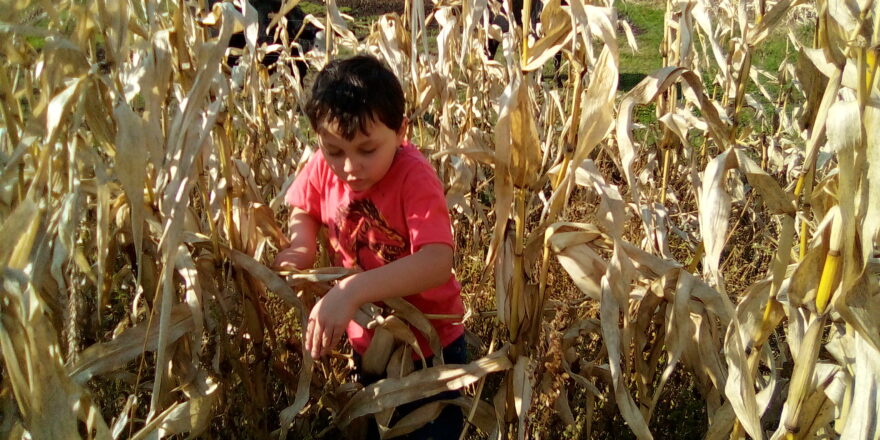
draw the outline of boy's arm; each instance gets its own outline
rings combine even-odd
[[[310,315],[306,333],[306,346],[311,352],[313,359],[328,353],[341,337],[356,310],[362,305],[368,302],[377,302],[385,299],[412,295],[439,286],[448,281],[452,273],[453,259],[453,248],[446,244],[433,243],[425,245],[417,252],[388,264],[371,270],[356,274],[341,281],[316,304]]]
[[[315,264],[317,246],[316,237],[321,225],[319,221],[300,208],[294,207],[291,215],[290,226],[290,245],[277,254],[272,266],[275,270],[292,269],[302,270],[311,268]]]
[[[447,244],[427,244],[415,253],[383,266],[351,276],[341,282],[342,289],[348,292],[359,307],[367,302],[377,302],[385,299],[412,295],[439,286],[448,281],[452,273],[453,257],[453,249]]]

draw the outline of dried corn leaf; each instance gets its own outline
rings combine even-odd
[[[801,260],[798,264],[792,276],[790,284],[787,291],[787,299],[793,305],[798,307],[815,302],[816,293],[822,273],[822,269],[827,251],[827,244],[824,246],[812,247]]]
[[[408,64],[407,60],[408,56],[400,46],[404,32],[404,26],[399,18],[394,16],[387,15],[379,18],[374,32],[371,36],[372,44],[376,46],[382,57],[395,74],[403,86],[405,92],[409,96],[412,92],[407,85],[408,80],[411,76],[407,68]],[[414,101],[411,96],[409,102]]]
[[[814,378],[819,380],[815,390],[805,401],[801,414],[805,424],[798,434],[798,438],[808,438],[819,433],[820,429],[827,428],[834,419],[834,412],[835,402],[828,395],[830,386],[836,382],[840,381],[843,375],[838,367],[826,365],[822,369],[823,365],[817,365]],[[788,432],[784,424],[781,424],[770,440],[782,440]],[[830,370],[825,372],[820,370]]]
[[[807,399],[814,391],[812,383],[813,376],[821,343],[821,333],[825,323],[825,317],[817,317],[810,323],[795,361],[795,365],[783,414],[782,419],[786,428],[789,432],[796,433],[800,432],[803,422],[810,422],[801,418],[801,412]]]
[[[365,374],[376,376],[380,375],[385,372],[390,357],[394,348],[394,336],[388,328],[380,327],[375,330],[368,347],[363,356],[362,367]]]
[[[284,17],[290,12],[299,4],[300,0],[285,0],[281,6],[278,11],[271,20],[266,28],[266,33],[271,33],[279,23],[282,17]]]
[[[509,131],[509,144],[506,148],[509,155],[504,155],[504,148],[499,149],[497,142],[505,142],[505,137],[496,135],[496,160],[509,160],[508,169],[513,185],[518,188],[531,187],[536,180],[541,161],[541,145],[533,112],[535,105],[524,77],[517,74],[513,76],[513,80],[502,98],[501,109],[495,129],[502,132]]]
[[[756,439],[763,439],[759,416],[758,405],[755,390],[755,378],[751,373],[745,353],[747,344],[742,338],[743,331],[740,327],[738,321],[734,320],[727,329],[724,345],[724,353],[726,357],[728,375],[724,387],[724,393],[732,407],[739,422],[748,434]]]
[[[772,6],[770,9],[760,20],[757,27],[748,34],[750,46],[755,46],[761,42],[770,35],[771,30],[796,7],[804,3],[804,0],[781,0]]]
[[[529,365],[530,359],[525,356],[519,356],[512,372],[512,383],[513,405],[518,418],[519,423],[517,433],[517,438],[521,440],[525,438],[526,428],[526,421],[531,404],[532,389],[534,385],[533,375]]]
[[[615,60],[615,66],[618,53],[618,49],[616,28],[614,24],[616,21],[616,9],[609,7],[604,7],[583,3],[585,2],[570,2],[571,10],[571,14],[574,18],[576,23],[576,29],[580,31],[584,43],[587,48],[588,54],[588,58],[592,61],[593,59],[591,42],[594,37],[599,39],[609,49]]]
[[[104,28],[105,39],[107,46],[108,57],[116,63],[124,63],[128,54],[128,34],[129,10],[127,2],[119,2],[102,0],[97,3],[101,23],[105,25]]]
[[[565,45],[569,44],[573,35],[570,15],[561,5],[560,0],[552,0],[545,3],[540,20],[544,34],[541,38],[528,48],[528,60],[524,60],[523,71],[530,72],[541,68],[548,60],[556,55]]]
[[[575,152],[572,158],[573,165],[579,166],[610,131],[614,117],[612,110],[618,83],[618,68],[617,53],[606,46],[599,55],[590,83],[584,91],[581,100],[583,106],[581,110],[581,117],[578,122],[577,141]]]
[[[507,232],[499,254],[495,261],[495,301],[498,319],[502,323],[506,325],[511,322],[511,301],[513,270],[514,266],[513,259],[514,254],[513,249],[513,237],[509,230],[511,226],[508,224]]]
[[[156,170],[161,169],[165,157],[163,149],[166,145],[167,140],[162,136],[165,132],[162,128],[166,122],[164,119],[169,112],[164,106],[168,94],[172,87],[171,75],[173,71],[172,48],[170,30],[159,30],[152,38],[150,51],[143,57],[143,70],[141,75],[132,75],[125,85],[126,100],[130,102],[139,90],[144,100],[145,109],[143,118],[148,128],[142,133],[146,139],[146,145],[150,161]]]
[[[290,287],[277,275],[270,269],[245,254],[235,250],[223,247],[222,249],[236,265],[247,271],[252,276],[261,282],[276,295],[297,309],[300,324],[304,327],[308,318],[303,304]],[[313,361],[304,344],[302,344],[301,351],[302,364],[294,402],[280,413],[280,418],[282,431],[286,432],[292,424],[294,417],[305,407],[309,397],[309,386],[311,379]]]
[[[448,403],[448,401],[435,401],[424,405],[407,414],[392,427],[383,433],[382,438],[387,439],[396,438],[408,434],[437,419],[441,412]]]
[[[73,380],[84,385],[90,378],[123,368],[131,361],[146,351],[156,351],[158,339],[158,329],[156,323],[148,320],[126,330],[111,341],[92,345],[81,353],[76,364],[69,368],[70,375]],[[178,304],[172,308],[168,330],[169,343],[173,342],[193,330],[193,321],[191,313],[186,304]]]
[[[409,326],[395,315],[385,318],[381,324],[381,328],[384,328],[391,332],[396,339],[401,341],[408,345],[419,357],[425,363],[425,357],[418,343],[415,335]],[[438,360],[443,356],[439,356]]]
[[[7,382],[11,387],[23,424],[33,438],[80,438],[78,422],[84,422],[88,438],[109,438],[110,432],[97,407],[92,401],[87,391],[71,380],[63,366],[57,333],[48,317],[46,306],[33,290],[24,274],[11,268],[4,268],[0,274],[0,303],[4,304],[3,312],[0,316],[0,350]]]
[[[439,336],[436,330],[425,315],[416,307],[411,303],[402,298],[389,298],[383,301],[386,305],[394,310],[397,317],[407,322],[413,327],[421,332],[428,341],[435,359],[436,366],[443,363],[442,347]]]
[[[771,214],[783,214],[794,215],[795,211],[795,202],[792,195],[783,191],[775,179],[758,166],[747,154],[743,149],[735,149],[736,158],[739,168],[748,180],[749,184],[759,192],[767,205]]]
[[[581,225],[556,223],[546,230],[546,240],[556,255],[559,262],[569,275],[577,287],[585,294],[597,301],[601,299],[601,288],[600,281],[607,268],[602,258],[588,244],[600,236],[599,232],[562,232],[567,228],[577,227]]]
[[[576,181],[579,185],[588,186],[592,186],[599,195],[601,201],[598,207],[597,218],[604,231],[613,238],[622,238],[624,230],[623,227],[626,221],[625,204],[616,185],[607,184],[595,164],[590,160],[586,160],[581,163],[576,172]]]
[[[620,315],[628,306],[628,297],[634,269],[616,239],[614,251],[611,261],[606,272],[601,279],[601,296],[600,311],[602,334],[608,354],[608,358],[615,398],[618,407],[622,416],[637,437],[641,440],[653,438],[648,428],[646,420],[631,396],[626,386],[623,374],[622,361],[622,347],[628,346],[629,342],[624,340],[625,335],[619,327]]]
[[[864,271],[855,281],[852,287],[833,296],[832,301],[834,308],[849,326],[876,350],[880,351],[880,335],[875,331],[877,319],[880,314],[880,283],[878,283],[878,274]]]
[[[204,393],[197,395],[186,401],[176,403],[137,432],[132,438],[136,439],[149,438],[157,438],[161,439],[171,435],[187,434],[191,437],[199,437],[209,426],[216,406],[220,401],[220,394],[218,385],[209,379],[205,384],[207,387]]]
[[[845,420],[841,420],[842,426],[840,433],[841,438],[878,438],[880,434],[880,427],[878,427],[878,417],[880,417],[880,403],[876,398],[880,384],[880,372],[877,367],[880,357],[880,352],[866,339],[857,333],[852,336],[854,343],[854,350],[855,354],[853,364],[849,366],[853,373],[852,396],[848,414]]]
[[[145,121],[134,113],[129,105],[123,102],[118,104],[114,110],[114,118],[117,126],[116,143],[117,153],[113,170],[122,185],[129,203],[132,235],[138,267],[142,267],[143,247],[144,199],[144,186],[149,158],[147,127]],[[141,276],[139,272],[138,281]]]
[[[865,129],[866,139],[865,146],[866,150],[865,161],[866,174],[865,179],[865,190],[867,198],[861,235],[862,241],[861,245],[863,250],[872,249],[877,250],[876,243],[880,242],[880,133],[880,104],[872,104],[865,107],[863,115],[863,124]],[[875,19],[880,16],[880,14],[875,14]]]
[[[179,251],[177,255],[177,260],[175,266],[185,282],[185,296],[184,301],[190,311],[193,323],[193,329],[189,339],[192,350],[194,368],[198,366],[196,360],[202,351],[203,345],[203,334],[205,326],[204,313],[204,297],[196,263],[188,253]]]
[[[646,235],[653,235],[654,226],[653,215],[651,211],[642,199],[640,187],[635,171],[634,166],[637,154],[632,138],[633,120],[633,111],[636,105],[648,103],[658,98],[659,94],[671,87],[681,77],[689,88],[685,88],[685,95],[691,94],[698,103],[705,119],[710,133],[720,145],[724,146],[730,141],[727,128],[720,118],[715,106],[703,93],[700,78],[692,72],[682,68],[666,67],[651,74],[625,95],[620,104],[616,127],[616,136],[618,144],[620,163],[622,167],[634,201],[638,207],[638,211],[643,223]],[[704,213],[701,207],[700,214]]]
[[[699,213],[700,229],[706,254],[704,258],[704,270],[707,278],[713,281],[715,287],[723,292],[724,286],[723,279],[720,269],[720,259],[726,240],[731,207],[731,197],[725,189],[727,177],[727,171],[735,166],[735,151],[727,150],[708,163],[704,173],[699,200]]]
[[[67,128],[64,123],[71,113],[71,107],[80,97],[81,90],[86,81],[86,77],[82,76],[69,82],[63,90],[52,98],[48,105],[46,117],[46,145],[53,145],[59,138],[61,130]]]
[[[464,21],[462,26],[461,41],[465,42],[469,42],[480,39],[470,38],[474,35],[475,27],[483,15],[488,5],[488,0],[466,0],[463,4],[463,13]],[[460,54],[457,61],[459,65],[464,64],[465,55],[477,44],[462,44]],[[437,45],[438,51],[445,50],[445,45],[441,43]],[[448,75],[449,71],[443,72]]]
[[[159,181],[164,185],[162,204],[164,222],[161,240],[163,269],[161,302],[158,327],[159,335],[156,359],[157,367],[148,419],[152,421],[159,412],[162,398],[162,387],[166,372],[167,355],[166,350],[170,314],[174,296],[174,287],[172,283],[173,267],[181,236],[188,201],[186,197],[194,183],[190,176],[196,157],[201,149],[205,147],[210,131],[219,115],[222,102],[222,91],[216,91],[215,99],[206,109],[202,108],[216,77],[219,73],[219,65],[230,37],[235,26],[244,24],[244,19],[228,2],[216,5],[222,10],[223,17],[218,44],[201,46],[203,51],[198,68],[200,73],[187,94],[182,111],[172,120],[168,133],[167,153],[171,159],[167,173],[164,169]]]
[[[335,422],[341,427],[345,427],[354,419],[361,416],[374,413],[437,394],[443,391],[454,390],[473,383],[487,374],[513,368],[507,356],[509,346],[505,347],[485,357],[464,365],[444,365],[416,371],[400,379],[384,379],[366,387],[353,396],[337,416]]]
[[[651,414],[659,401],[660,395],[666,383],[673,372],[688,344],[694,342],[693,337],[696,333],[688,308],[688,303],[691,299],[691,295],[696,279],[686,271],[681,270],[678,274],[674,295],[672,299],[672,307],[667,307],[668,315],[665,321],[666,329],[666,334],[664,338],[667,354],[667,361],[659,382],[655,388],[654,393],[648,413]]]
[[[0,230],[0,242],[5,243],[0,249],[0,262],[3,266],[15,269],[23,270],[27,264],[40,222],[38,205],[28,198],[21,203],[9,217],[5,219]]]
[[[421,407],[406,415],[387,431],[384,432],[383,438],[388,439],[398,437],[409,433],[436,419],[436,418],[446,405],[456,405],[460,407],[465,411],[470,411],[473,404],[473,400],[466,397],[460,397],[450,400],[443,400],[432,402]],[[490,433],[497,429],[491,405],[479,399],[473,418],[469,421],[484,433]]]
[[[352,31],[348,29],[345,17],[341,14],[335,0],[330,0],[326,2],[326,6],[329,28],[341,37],[341,44],[353,48],[358,46],[358,42],[357,38]]]

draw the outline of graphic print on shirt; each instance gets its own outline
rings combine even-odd
[[[404,255],[409,246],[408,239],[390,227],[373,202],[369,199],[353,200],[346,206],[339,206],[336,217],[336,224],[339,245],[346,254],[355,256],[357,265],[364,268],[386,264],[395,260]],[[377,264],[364,264],[372,260],[377,260]]]

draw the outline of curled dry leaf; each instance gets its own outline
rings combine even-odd
[[[124,367],[132,360],[136,358],[146,351],[152,352],[156,350],[158,342],[158,325],[153,319],[148,319],[122,332],[119,336],[108,342],[95,344],[89,347],[81,353],[76,364],[69,367],[69,372],[72,379],[81,384],[85,384],[92,377],[108,373]],[[173,342],[193,330],[193,321],[191,313],[186,304],[178,304],[172,308],[168,333],[169,343]]]
[[[341,427],[345,427],[354,419],[361,416],[374,413],[437,394],[443,391],[454,390],[473,383],[489,373],[507,370],[513,366],[507,356],[509,347],[508,345],[485,357],[464,365],[445,365],[419,370],[400,379],[384,379],[366,387],[354,395],[336,417],[336,423]]]

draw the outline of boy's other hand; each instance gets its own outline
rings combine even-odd
[[[304,252],[298,249],[289,247],[280,251],[276,256],[272,263],[271,268],[276,271],[287,270],[291,270],[296,271],[309,268],[313,265],[314,258],[304,254]]]
[[[319,221],[312,217],[306,212],[299,208],[294,207],[291,216],[290,228],[291,230],[291,236],[289,245],[278,252],[272,264],[272,268],[276,270],[294,269],[302,270],[311,268],[315,264],[317,246],[316,239],[317,233],[320,227]]]
[[[310,351],[312,358],[317,359],[329,353],[336,345],[344,333],[356,310],[359,306],[353,299],[351,292],[346,292],[346,287],[351,278],[346,278],[335,286],[322,298],[315,304],[310,313],[305,336],[306,349]]]
[[[294,271],[298,269],[292,264],[284,261],[280,261],[276,258],[271,265],[271,269],[275,271]]]

